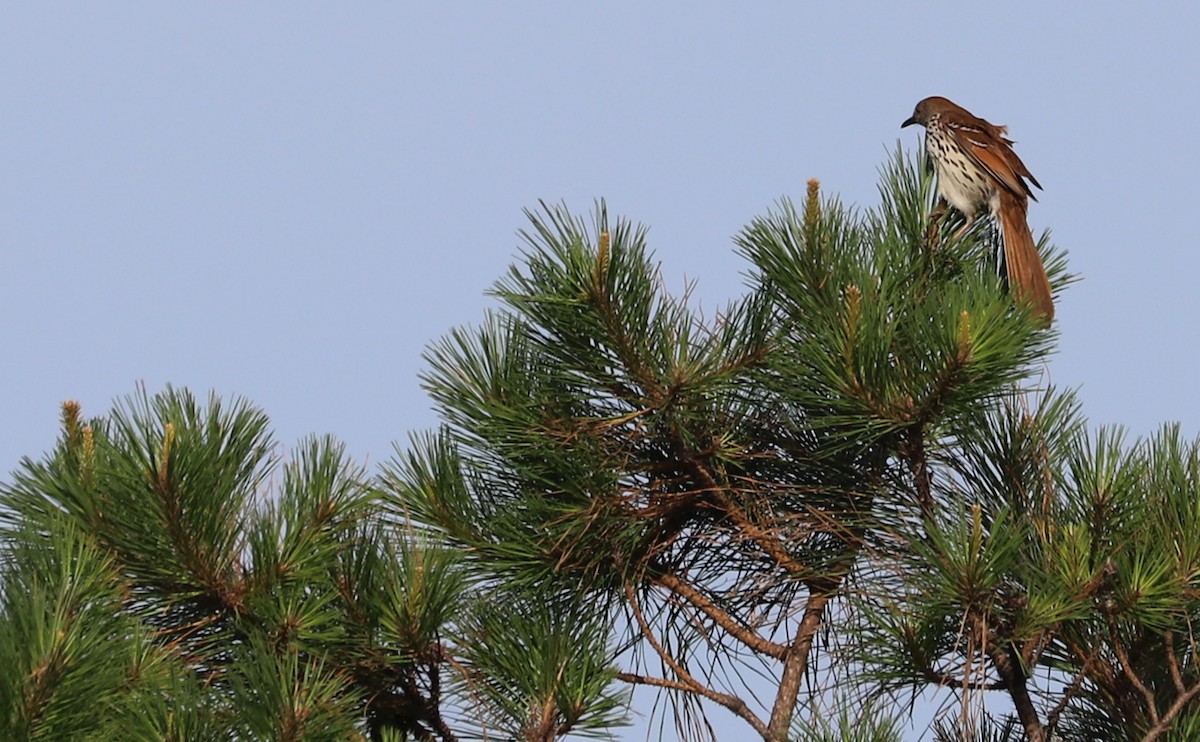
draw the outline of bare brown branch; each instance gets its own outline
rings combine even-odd
[[[992,647],[990,654],[993,664],[1005,685],[1027,737],[1030,742],[1047,742],[1046,734],[1029,692],[1027,684],[1027,676],[1016,656],[999,647]]]
[[[786,657],[778,691],[769,724],[769,731],[773,740],[786,740],[804,676],[808,668],[808,660],[816,633],[821,626],[825,610],[840,581],[840,579],[824,589],[811,591],[804,613]]]

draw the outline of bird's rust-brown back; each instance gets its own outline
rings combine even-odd
[[[1040,184],[1012,148],[1013,141],[1007,138],[1007,127],[995,125],[970,113],[947,99],[941,98],[938,114],[942,123],[959,144],[977,164],[991,175],[997,183],[1016,196],[1037,200],[1025,179],[1040,189]]]

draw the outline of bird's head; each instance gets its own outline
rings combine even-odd
[[[926,125],[931,117],[942,110],[954,105],[949,100],[939,96],[931,96],[922,100],[915,106],[913,114],[901,124],[902,128],[915,124]]]

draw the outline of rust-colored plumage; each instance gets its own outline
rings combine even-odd
[[[1053,320],[1054,308],[1050,285],[1026,219],[1028,199],[1035,198],[1029,184],[1042,188],[1012,148],[1013,142],[1007,138],[1007,129],[977,117],[946,98],[934,96],[919,101],[912,116],[901,125],[922,124],[926,129],[927,148],[937,172],[939,195],[967,217],[969,224],[984,206],[999,220],[1010,289],[1018,300],[1028,302],[1048,324]]]

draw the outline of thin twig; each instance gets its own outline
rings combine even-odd
[[[1170,630],[1166,630],[1163,636],[1169,671],[1176,688],[1180,694],[1186,693],[1186,688],[1182,678],[1174,646],[1174,632]]]
[[[705,686],[698,681],[673,657],[667,652],[657,640],[643,614],[631,587],[626,584],[625,589],[628,601],[644,638],[662,660],[679,678],[679,685],[671,687],[704,697],[728,709],[751,725],[765,740],[770,740],[768,728],[750,709],[743,699],[733,695],[719,692]]]
[[[1110,612],[1105,611],[1105,618],[1108,628],[1112,645],[1124,675],[1130,682],[1142,695],[1145,700],[1150,718],[1155,725],[1159,725],[1160,719],[1154,695],[1141,680],[1134,671],[1128,655],[1118,633],[1115,620]]]

